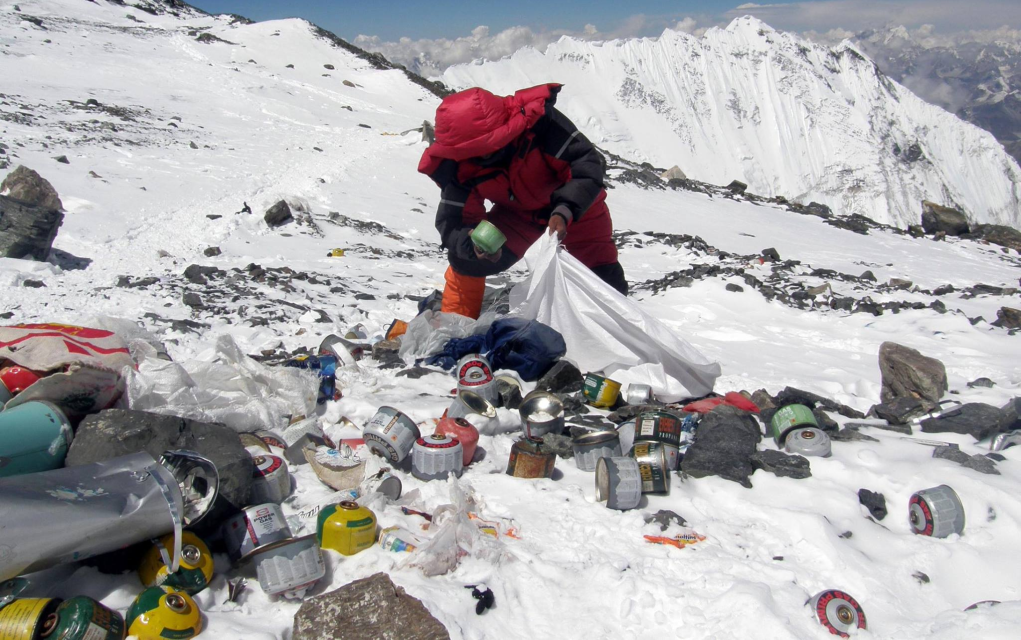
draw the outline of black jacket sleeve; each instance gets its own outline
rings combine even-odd
[[[569,164],[572,178],[561,187],[553,192],[550,202],[553,208],[563,204],[570,210],[574,220],[578,219],[595,201],[605,186],[605,160],[592,144],[575,126],[569,119],[552,106],[548,106],[544,117],[535,129],[544,153]]]

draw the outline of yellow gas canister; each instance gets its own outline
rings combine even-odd
[[[57,609],[61,601],[57,599],[46,599],[27,598],[15,600],[0,609],[0,637],[4,640],[33,640],[39,637],[42,627],[42,622]]]
[[[198,536],[189,531],[184,531],[182,537],[181,560],[179,570],[171,575],[164,559],[164,552],[169,559],[173,555],[174,539],[173,534],[169,534],[157,540],[144,556],[138,570],[139,576],[143,585],[149,587],[164,585],[195,595],[207,586],[212,578],[214,565],[212,556],[208,547]]]
[[[333,550],[345,555],[353,555],[372,546],[376,536],[376,518],[372,511],[352,501],[344,501],[337,504],[328,505],[320,510],[317,522],[317,539],[321,548]]]
[[[127,616],[128,634],[142,640],[186,640],[197,636],[202,630],[201,612],[190,596],[186,593],[167,586],[149,587],[137,597],[128,610]]]

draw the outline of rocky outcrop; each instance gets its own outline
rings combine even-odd
[[[915,398],[921,402],[926,411],[935,407],[948,389],[948,384],[945,366],[937,359],[926,357],[916,350],[891,342],[884,342],[879,349],[879,363],[882,379],[881,399],[883,403],[890,403],[899,398]]]
[[[921,220],[924,231],[929,234],[934,234],[942,232],[948,235],[960,236],[969,232],[969,224],[967,218],[962,212],[927,201],[922,201],[923,210]]]

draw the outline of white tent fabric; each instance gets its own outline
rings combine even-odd
[[[583,372],[602,372],[620,382],[650,384],[658,399],[669,402],[710,393],[721,372],[720,364],[710,361],[694,347],[655,318],[642,310],[636,302],[620,294],[559,246],[556,237],[544,235],[523,256],[531,274],[511,291],[511,314],[547,324],[562,334],[567,346],[567,358],[575,362]]]

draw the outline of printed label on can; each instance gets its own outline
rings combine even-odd
[[[275,541],[290,537],[290,532],[279,506],[272,503],[268,503],[245,509],[243,513],[233,518],[227,523],[224,537],[228,548],[229,555],[235,559],[246,556],[258,548]]]
[[[399,411],[390,407],[381,407],[373,418],[367,425],[363,433],[363,438],[370,450],[394,463],[398,463],[408,456],[420,434],[417,427],[411,419]]]
[[[406,530],[399,527],[390,527],[382,530],[379,539],[379,546],[387,551],[394,552],[411,552],[415,550],[420,543],[416,537]]]
[[[624,458],[620,459],[605,459],[609,484],[607,506],[616,509],[629,509],[638,505],[640,501],[643,487],[643,481],[638,465],[631,459]]]
[[[107,640],[108,634],[110,630],[93,623],[89,623],[88,628],[80,640]]]
[[[431,479],[438,475],[445,475],[452,473],[459,475],[462,469],[463,459],[463,450],[459,440],[446,436],[434,437],[428,440],[421,438],[417,441],[412,454],[412,467],[413,475],[425,479]]]

